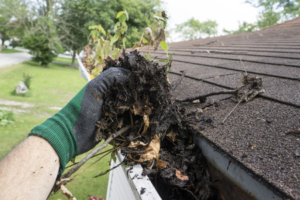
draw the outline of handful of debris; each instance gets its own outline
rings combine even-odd
[[[115,138],[115,146],[122,145],[121,151],[125,156],[125,162],[129,165],[140,163],[144,168],[144,173],[153,178],[154,185],[156,185],[159,192],[165,192],[160,194],[165,199],[181,199],[185,198],[206,199],[212,198],[213,194],[205,161],[199,149],[196,150],[192,140],[192,135],[187,131],[184,110],[180,110],[179,104],[172,100],[170,93],[171,87],[167,77],[167,70],[166,66],[161,66],[156,62],[148,61],[135,50],[129,54],[124,55],[124,58],[120,58],[118,63],[113,61],[108,63],[104,69],[105,70],[111,67],[117,67],[124,68],[130,71],[130,76],[129,81],[125,84],[117,84],[105,95],[103,108],[102,117],[98,123],[98,132],[95,139],[99,141],[116,132],[126,125],[130,125],[130,131]],[[166,195],[165,191],[170,192],[174,195]],[[153,177],[158,176],[157,180]]]

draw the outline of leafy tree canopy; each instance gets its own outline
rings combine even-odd
[[[257,8],[261,8],[258,18],[256,23],[251,24],[246,22],[240,23],[239,26],[238,30],[230,31],[226,30],[222,30],[226,33],[230,34],[234,33],[249,32],[254,31],[252,30],[262,29],[266,27],[274,25],[283,21],[286,20],[292,19],[300,16],[300,0],[246,0],[246,3],[248,3],[252,5]]]
[[[246,0],[246,2],[256,7],[260,7],[263,8],[263,11],[268,12],[273,11],[280,14],[280,19],[291,19],[300,16],[300,0]]]
[[[207,36],[216,35],[217,33],[217,28],[218,24],[214,21],[210,20],[202,22],[199,21],[199,20],[192,18],[185,22],[176,26],[176,32],[181,33],[181,35],[184,39],[189,40],[198,39]]]
[[[34,28],[27,32],[23,38],[22,42],[24,47],[30,50],[30,52],[33,56],[33,60],[39,62],[42,66],[46,66],[53,61],[53,58],[57,55],[55,54],[63,51],[60,41],[59,37],[57,35],[56,29],[55,27],[56,23],[48,17],[44,16],[45,17],[40,17],[36,22],[36,24]]]
[[[253,32],[251,31],[255,30],[256,26],[255,24],[244,22],[240,23],[242,22],[239,22],[239,28],[237,30],[231,31],[225,29],[222,31],[228,34],[233,34],[247,32]]]
[[[14,36],[17,37],[21,37],[23,34],[24,30],[22,26],[19,21],[15,18],[13,18],[13,12],[8,12],[5,8],[5,4],[7,4],[10,2],[7,0],[0,0],[0,38],[2,41],[2,45],[4,48],[4,42],[7,40],[12,39],[10,38]]]
[[[62,40],[64,47],[71,50],[75,53],[75,51],[79,51],[88,43],[89,33],[88,27],[100,24],[108,32],[107,36],[114,35],[114,26],[117,21],[116,16],[119,11],[126,10],[129,15],[129,19],[126,23],[128,27],[126,38],[126,46],[131,46],[138,41],[140,36],[143,32],[145,27],[150,26],[153,22],[153,15],[159,11],[161,2],[160,0],[104,0],[100,1],[80,0],[82,1],[74,0],[65,0],[61,7],[62,11],[59,17],[58,30],[63,39]],[[73,61],[75,56],[73,53]]]

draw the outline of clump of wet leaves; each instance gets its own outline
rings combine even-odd
[[[145,58],[136,51],[121,56],[118,61],[113,60],[106,65],[104,69],[105,70],[111,67],[117,67],[124,68],[130,71],[129,79],[127,83],[121,84],[116,83],[104,96],[104,102],[102,110],[102,117],[97,124],[98,130],[96,141],[101,141],[122,128],[127,125],[131,126],[130,131],[114,139],[114,146],[122,145],[122,152],[125,156],[127,165],[139,163],[144,167],[144,173],[149,175],[153,182],[157,187],[158,192],[163,191],[169,194],[160,193],[163,199],[212,199],[214,194],[207,169],[206,163],[199,149],[197,149],[193,143],[191,135],[185,127],[188,122],[185,118],[184,110],[180,109],[178,104],[173,100],[170,94],[170,84],[167,78],[167,65],[161,66],[156,62],[146,60]]]
[[[246,74],[241,77],[240,80],[243,85],[237,89],[237,99],[240,103],[240,101],[244,101],[247,102],[251,100],[259,94],[264,93],[265,91],[263,88],[263,83],[262,78],[259,77]]]

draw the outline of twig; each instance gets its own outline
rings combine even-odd
[[[196,53],[209,53],[207,54],[216,53],[225,54],[229,54],[238,53],[233,51],[229,51],[215,50],[195,50],[190,52],[193,54]]]
[[[130,126],[127,126],[121,129],[117,132],[113,134],[110,135],[105,142],[101,144],[98,148],[95,149],[84,158],[74,167],[72,169],[62,176],[62,178],[67,178],[71,176],[74,173],[84,164],[91,158],[101,150],[105,148],[115,137],[117,137],[125,132],[130,129]]]
[[[207,43],[203,44],[194,44],[194,46],[204,46],[212,44],[218,42],[222,44],[223,47],[224,45],[225,44],[221,41],[217,39],[218,40],[211,41]]]
[[[199,99],[200,99],[201,102],[205,102],[206,98],[210,96],[212,96],[224,94],[233,94],[237,93],[237,90],[224,90],[222,91],[209,93],[204,95],[200,95],[192,97],[191,97],[184,99],[176,99],[176,101],[181,102],[193,101]]]
[[[223,120],[222,123],[223,124],[232,113],[242,101],[241,99],[235,106],[227,115]]]
[[[247,76],[247,74],[248,76],[246,67],[240,57],[238,55],[238,57],[240,60],[243,66],[245,71],[245,75]]]
[[[114,151],[116,149],[112,148],[111,149],[104,151],[94,155],[94,156],[91,157],[93,158],[100,155],[105,153]],[[77,163],[74,163],[71,165],[65,168],[67,169],[79,163],[80,162],[75,162]]]
[[[124,163],[125,159],[125,157],[122,162],[115,166],[107,170],[106,171],[99,174],[93,177],[94,178],[98,178],[96,177],[102,176],[113,170],[118,167],[122,164]]]
[[[72,179],[76,179],[74,178],[76,177],[84,172],[92,166],[101,160],[109,154],[113,152],[108,152],[102,156],[98,159],[92,163],[87,167],[84,169],[83,169],[75,175],[74,176]]]
[[[182,74],[180,78],[171,86],[171,90],[175,90],[177,87],[177,86],[181,84],[181,82],[185,76],[185,71],[180,71]]]
[[[183,190],[187,191],[195,200],[199,200],[198,199],[190,190],[183,188]]]

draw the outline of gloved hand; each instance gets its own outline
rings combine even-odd
[[[97,129],[96,122],[100,119],[102,110],[103,100],[102,98],[105,94],[115,82],[122,83],[126,82],[128,79],[128,71],[120,68],[110,68],[99,75],[92,80],[60,111],[40,125],[32,129],[29,135],[34,135],[39,136],[47,140],[53,147],[56,151],[60,159],[61,169],[61,174],[64,170],[66,165],[72,158],[93,148],[97,144],[95,141],[95,137]]]

